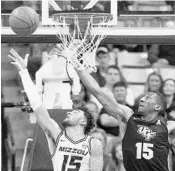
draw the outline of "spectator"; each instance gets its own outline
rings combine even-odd
[[[72,102],[70,96],[71,87],[72,89],[73,94],[79,94],[81,88],[79,78],[76,73],[72,65],[67,64],[65,59],[58,56],[56,52],[54,46],[49,53],[50,55],[50,60],[47,61],[36,73],[36,85],[40,94],[41,94],[41,98],[47,109],[59,108],[64,109],[71,109],[72,107]],[[72,88],[69,82],[71,82],[72,80]]]
[[[144,93],[137,97],[135,100],[134,111],[137,111],[139,102],[141,98],[145,95],[145,93],[150,92],[154,92],[158,91],[160,92],[162,84],[163,84],[163,80],[162,76],[158,73],[156,72],[154,72],[149,75],[148,76],[145,86],[145,88]]]
[[[153,92],[160,91],[161,87],[163,83],[163,79],[161,75],[159,73],[155,72],[154,72],[150,74],[149,73],[146,83],[145,88],[145,92]]]
[[[123,157],[122,150],[122,146],[121,142],[118,142],[112,149],[111,153],[112,157],[108,165],[107,166],[106,171],[125,171],[125,169],[123,163]]]
[[[127,106],[131,108],[133,107],[129,105],[126,100],[127,94],[127,86],[126,82],[121,82],[123,81],[119,82],[118,82],[114,84],[113,89],[113,93],[116,100],[119,104],[122,104]]]
[[[162,94],[166,97],[167,103],[167,107],[166,112],[168,121],[169,120],[175,120],[175,80],[173,79],[166,79],[163,83],[162,90]]]
[[[86,103],[89,99],[89,97],[86,89],[85,86],[84,87],[82,83],[81,86],[81,90],[79,94],[73,94],[71,90],[71,99],[73,104],[72,105],[73,110],[74,109],[79,108],[83,106],[85,106]]]
[[[97,72],[96,73],[92,73],[92,75],[96,81],[97,81],[101,88],[102,87],[105,85],[105,78],[106,74],[109,64],[109,52],[107,48],[105,47],[99,47],[97,50],[96,55],[96,59],[98,64],[97,68]]]
[[[100,116],[98,120],[98,122],[97,122],[99,127],[105,130],[108,136],[112,135],[113,136],[118,136],[119,134],[119,124],[118,120],[117,120],[111,116],[107,114],[106,110],[103,107],[100,113]],[[116,100],[119,104],[123,104],[124,106],[124,104],[130,107],[127,103],[126,101],[127,91],[127,87],[126,83],[122,82],[117,82],[119,83],[114,84],[113,91],[114,96]]]
[[[88,101],[85,105],[88,109],[89,111],[93,116],[94,117],[95,125],[97,125],[97,120],[99,116],[98,108],[97,104],[92,101]]]
[[[107,147],[108,145],[106,139],[106,134],[104,130],[97,128],[96,128],[92,130],[91,135],[93,137],[97,138],[102,142],[103,148],[103,159],[104,163],[103,161],[104,168],[103,166],[103,171],[106,171],[106,167],[109,162],[110,158],[109,154],[108,153]]]
[[[103,86],[103,89],[108,92],[111,93],[113,92],[113,88],[114,84],[120,82],[125,82],[126,84],[126,81],[123,75],[118,67],[114,65],[112,65],[108,67],[107,72],[105,79],[105,86]],[[134,96],[132,91],[130,90],[132,89],[127,88],[127,95],[126,100],[129,105],[132,106],[134,105]]]
[[[37,79],[35,77],[36,72],[39,70],[42,65],[42,58],[40,57],[32,57],[30,58],[29,58],[27,66],[29,72],[32,80],[33,80]]]
[[[167,119],[170,120],[175,120],[175,80],[171,79],[167,79],[163,82],[162,89],[162,93],[165,97],[167,102],[167,107],[166,111]],[[173,140],[175,137],[175,132],[173,131],[169,136],[169,142],[171,146],[172,151],[169,152],[169,156],[168,160],[169,166],[169,170],[172,171],[172,168],[173,158],[175,158],[175,157],[172,152],[173,152]]]
[[[175,60],[174,56],[175,52],[175,45],[159,45],[155,44],[151,46],[149,50],[148,56],[148,60],[152,65],[154,67],[162,67],[170,65],[175,65]]]

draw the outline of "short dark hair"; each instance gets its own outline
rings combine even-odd
[[[113,89],[117,87],[122,87],[127,88],[127,84],[124,82],[118,82],[114,84]]]
[[[159,92],[153,92],[156,93],[157,97],[157,100],[156,100],[159,105],[161,106],[161,110],[159,111],[159,115],[164,115],[164,113],[167,107],[167,102],[165,97]]]
[[[111,66],[108,66],[107,70],[111,69],[115,69],[119,71],[120,70],[118,66],[114,65],[109,65]]]
[[[93,116],[89,111],[87,107],[83,106],[79,108],[78,109],[84,112],[84,115],[87,121],[87,123],[85,127],[84,132],[85,134],[89,134],[92,129],[95,125],[94,117]]]
[[[109,69],[114,69],[118,70],[120,77],[120,82],[125,82],[126,86],[127,84],[127,82],[119,67],[115,65],[111,65],[107,68],[107,72]]]

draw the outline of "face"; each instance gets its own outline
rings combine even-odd
[[[93,116],[96,122],[97,118],[98,120],[99,113],[98,115],[98,110],[96,105],[92,103],[87,103],[86,106],[88,109],[88,110]]]
[[[84,101],[81,97],[80,95],[72,95],[72,99],[73,105],[72,104],[73,109],[76,109],[82,107],[84,105]]]
[[[148,88],[149,86],[150,91],[155,92],[155,91],[159,91],[161,85],[161,81],[159,77],[156,75],[152,75],[149,79],[148,84]]]
[[[102,144],[103,148],[105,148],[106,143],[105,142],[105,138],[102,133],[98,132],[94,132],[91,136],[96,138],[100,140]]]
[[[97,61],[99,65],[99,67],[108,67],[109,63],[109,57],[108,53],[102,54],[104,53],[99,53],[97,57]]]
[[[120,161],[124,160],[123,159],[122,146],[123,145],[118,145],[115,150],[116,154],[115,152],[116,156],[116,158]]]
[[[118,70],[113,68],[109,68],[106,75],[106,83],[112,85],[116,84],[115,83],[120,81],[120,77],[119,72]]]
[[[154,93],[148,93],[142,98],[141,98],[138,110],[141,114],[145,114],[154,112],[155,108],[157,105],[156,100],[157,102],[157,95]]]
[[[175,94],[175,82],[172,80],[167,80],[164,84],[163,88],[163,92],[165,96],[170,95],[171,95]]]
[[[73,107],[72,105],[73,109],[76,109],[82,107],[84,104],[85,90],[83,86],[81,86],[81,90],[79,94],[77,95],[73,95],[72,93],[71,98],[71,99],[73,103]]]
[[[114,96],[117,102],[120,103],[124,103],[126,100],[127,92],[125,87],[115,87],[113,91]]]
[[[62,123],[64,127],[71,126],[75,126],[79,125],[86,124],[86,118],[85,120],[84,112],[81,110],[77,109],[70,112],[67,112],[67,116],[63,121]]]

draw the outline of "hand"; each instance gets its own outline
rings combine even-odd
[[[26,54],[25,59],[24,59],[20,56],[19,55],[13,48],[12,50],[11,48],[10,53],[12,53],[7,56],[12,59],[12,60],[11,64],[15,65],[18,70],[19,71],[20,71],[27,68],[27,66],[29,54]]]

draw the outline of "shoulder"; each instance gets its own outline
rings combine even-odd
[[[134,113],[132,109],[129,107],[125,105],[120,105],[119,103],[119,105],[121,109],[124,113],[124,115],[127,122],[133,114]]]
[[[90,142],[91,148],[91,154],[94,155],[98,156],[103,155],[103,149],[101,141],[99,139],[92,137]]]
[[[91,137],[89,138],[91,146],[91,147],[95,147],[97,145],[102,145],[101,141],[97,138],[93,137]]]

